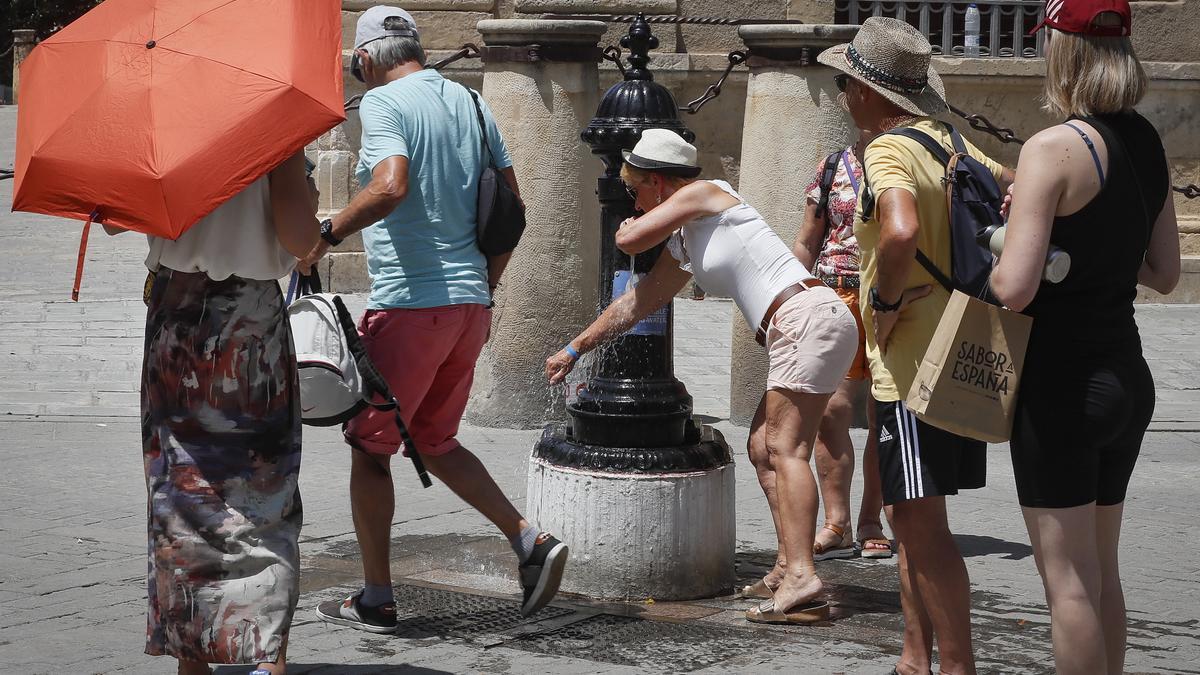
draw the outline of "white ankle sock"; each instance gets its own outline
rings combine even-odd
[[[520,563],[526,562],[532,553],[537,537],[541,532],[536,526],[530,525],[522,530],[518,536],[509,540],[514,551],[517,555]]]

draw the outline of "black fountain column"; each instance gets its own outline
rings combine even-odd
[[[567,427],[551,425],[535,450],[535,455],[566,466],[641,472],[705,470],[730,462],[728,448],[692,420],[692,398],[673,372],[672,305],[666,306],[594,354],[589,380],[569,407],[570,423]],[[676,101],[666,88],[655,82],[647,66],[650,60],[648,52],[659,44],[648,23],[639,15],[619,44],[630,52],[623,80],[608,90],[599,105],[596,116],[580,136],[605,165],[605,174],[599,178],[597,191],[602,210],[600,293],[604,306],[631,288],[631,277],[647,274],[666,245],[660,245],[631,259],[615,247],[615,234],[621,222],[636,212],[619,174],[623,161],[622,151],[633,149],[644,129],[666,127],[690,142],[696,137],[679,119]]]
[[[569,546],[571,559],[561,585],[563,591],[597,598],[685,600],[729,593],[735,581],[736,509],[735,469],[728,446],[719,432],[692,420],[692,398],[673,374],[672,316],[670,305],[594,353],[588,366],[588,379],[567,409],[570,422],[547,426],[529,463],[527,514],[531,521],[556,533]],[[623,81],[609,89],[581,137],[605,165],[596,190],[602,207],[600,293],[604,306],[631,289],[631,275],[648,273],[662,251],[662,246],[631,259],[615,248],[614,236],[621,222],[634,214],[634,205],[619,177],[624,151],[632,149],[646,128],[668,128],[690,141],[695,135],[680,122],[674,97],[647,71],[648,51],[658,43],[640,15],[620,44],[630,52]]]

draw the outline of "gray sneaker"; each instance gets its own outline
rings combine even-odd
[[[362,590],[342,600],[333,600],[320,603],[316,611],[317,618],[326,622],[350,627],[355,629],[378,634],[386,634],[394,632],[397,628],[396,608],[394,603],[386,603],[377,607],[364,606],[361,602]]]
[[[548,533],[540,532],[529,558],[519,566],[519,576],[524,592],[524,598],[521,609],[521,615],[525,617],[531,616],[551,601],[557,592],[561,581],[568,555],[568,547]]]

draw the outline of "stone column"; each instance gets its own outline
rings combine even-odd
[[[807,24],[799,25],[744,25],[738,30],[751,55],[743,133],[739,192],[761,213],[789,247],[804,217],[806,201],[804,189],[816,172],[818,162],[830,152],[848,145],[855,133],[848,117],[837,103],[832,69],[818,64],[815,57],[826,47],[852,40],[859,26]],[[735,314],[731,352],[731,423],[749,426],[766,385],[766,355],[740,314]]]
[[[12,84],[13,94],[12,103],[17,105],[19,96],[20,66],[23,61],[29,54],[36,44],[35,30],[29,29],[14,29],[12,33],[13,42],[12,53],[13,65]]]
[[[491,337],[478,363],[467,418],[475,425],[528,429],[563,416],[563,390],[548,387],[543,376],[545,358],[562,347],[594,318],[597,305],[600,217],[595,192],[600,166],[578,135],[589,123],[598,103],[598,41],[607,28],[604,23],[592,21],[484,20],[477,25],[485,43],[483,94],[507,143],[527,210],[527,228],[496,293]]]

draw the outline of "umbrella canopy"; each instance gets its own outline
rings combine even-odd
[[[343,119],[340,0],[107,0],[35,48],[21,66],[13,210],[84,219],[97,212],[100,221],[171,239]]]

